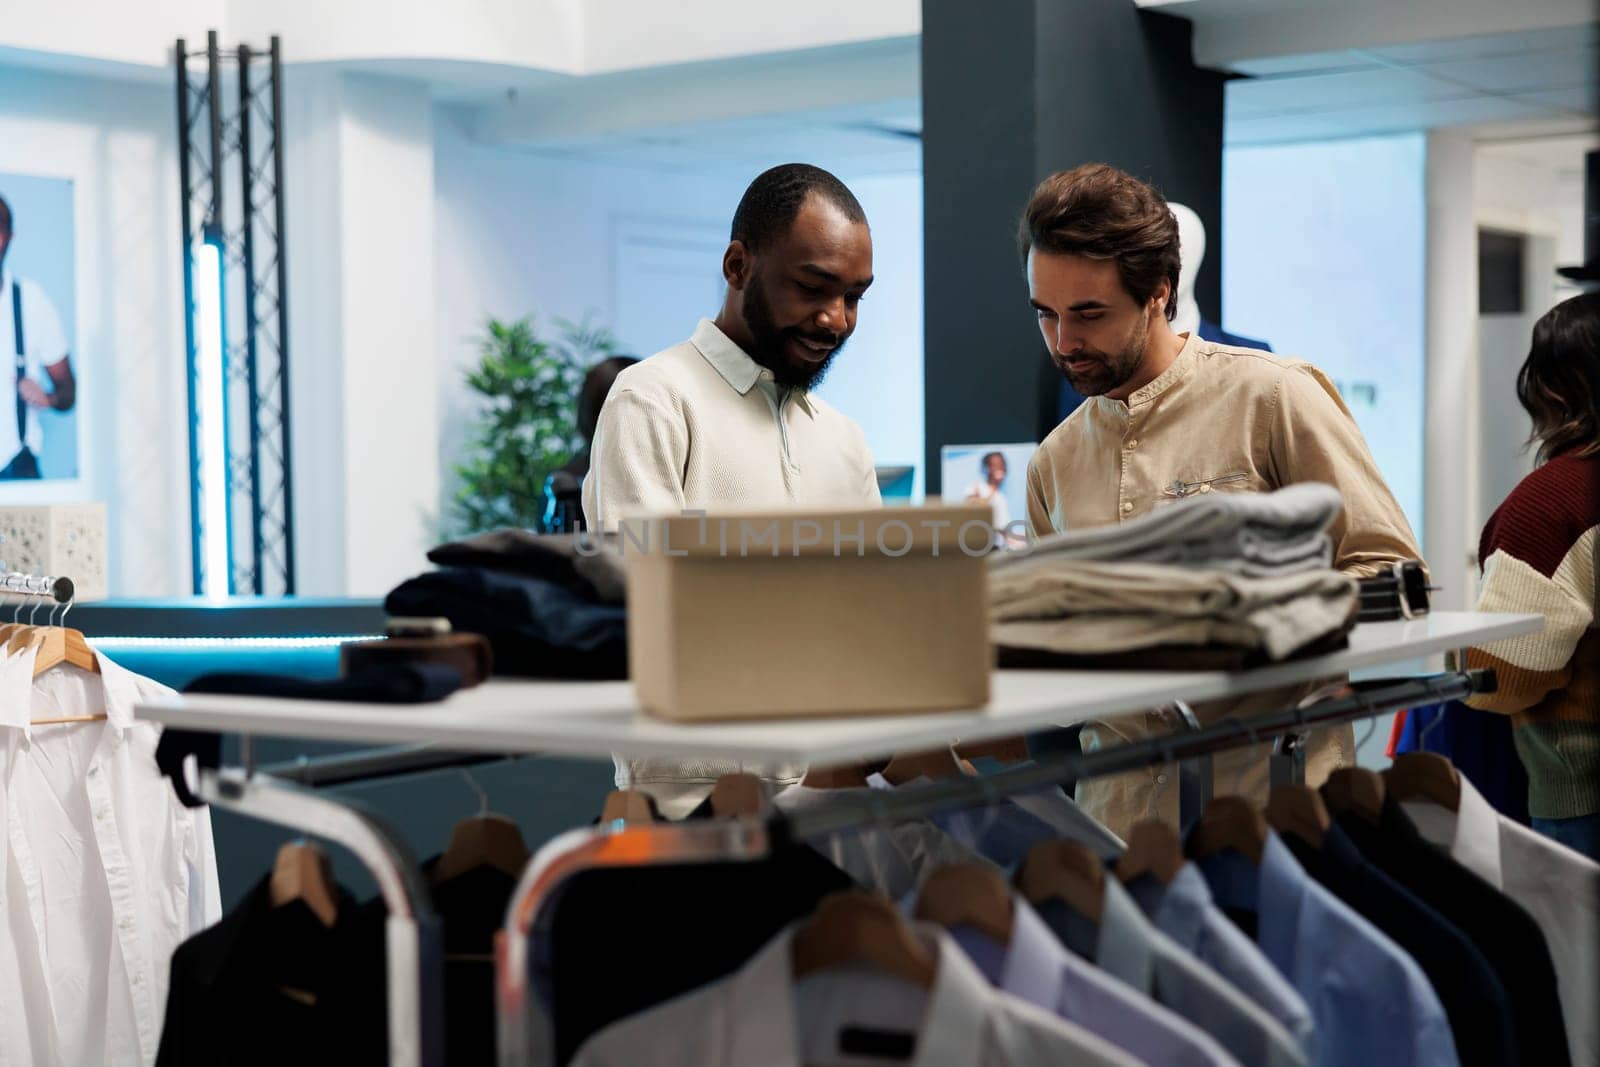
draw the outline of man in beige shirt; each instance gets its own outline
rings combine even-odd
[[[859,425],[811,393],[855,327],[859,301],[873,280],[871,236],[860,203],[836,177],[813,166],[789,164],[764,172],[748,188],[735,214],[722,266],[728,292],[716,320],[701,320],[691,338],[619,373],[600,415],[583,492],[584,517],[590,530],[614,531],[627,519],[702,511],[879,506],[880,500],[872,457]],[[617,785],[651,793],[665,817],[681,817],[703,800],[719,775],[747,769],[781,786],[797,781],[805,768],[756,768],[716,761],[617,759]],[[774,623],[773,654],[783,655],[782,628]]]
[[[1169,328],[1180,265],[1177,224],[1159,191],[1112,167],[1088,165],[1050,176],[1035,190],[1021,225],[1030,295],[1051,358],[1084,402],[1045,439],[1029,464],[1026,490],[1030,531],[1037,534],[1131,520],[1166,502],[1197,493],[1269,491],[1298,482],[1318,481],[1340,490],[1345,510],[1330,531],[1336,568],[1353,577],[1369,576],[1395,560],[1421,558],[1413,534],[1336,390],[1322,372],[1307,362],[1211,343]],[[1146,816],[1177,819],[1176,769],[1160,767],[1079,784],[1078,802],[1120,835]],[[1266,799],[1268,745],[1217,755],[1214,790]],[[1085,725],[1081,742],[1089,751],[1176,729],[1181,721],[1171,712],[1158,710]],[[1318,785],[1333,768],[1353,762],[1352,729],[1347,725],[1313,733],[1307,748],[1307,781]],[[1242,719],[1293,704],[1309,692],[1305,686],[1196,707],[1202,725],[1233,715]]]

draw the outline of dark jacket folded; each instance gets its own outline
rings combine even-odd
[[[448,567],[412,578],[398,586],[385,600],[385,609],[390,615],[443,616],[455,630],[480,634],[490,640],[497,674],[556,678],[617,679],[627,678],[626,612],[620,603],[600,603],[550,579],[477,567]]]
[[[462,540],[439,545],[426,554],[430,562],[443,567],[483,568],[522,576],[542,579],[595,602],[622,604],[624,597],[624,575],[615,535],[573,534],[540,534],[518,528],[503,528]]]
[[[416,662],[365,668],[334,680],[307,680],[290,676],[243,672],[220,672],[201,676],[187,686],[184,692],[262,696],[363,703],[421,703],[442,700],[461,687],[462,679],[459,669],[445,664]]]

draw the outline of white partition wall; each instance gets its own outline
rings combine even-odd
[[[1233,148],[1224,152],[1223,328],[1268,341],[1277,353],[1302,357],[1320,366],[1338,385],[1383,473],[1420,539],[1433,519],[1424,506],[1424,391],[1427,363],[1428,302],[1425,275],[1428,254],[1425,197],[1426,141],[1422,134]]]

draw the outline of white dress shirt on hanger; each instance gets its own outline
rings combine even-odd
[[[156,1055],[171,954],[184,939],[221,917],[220,899],[208,810],[182,808],[154,761],[158,728],[133,719],[134,704],[172,693],[99,655],[100,675],[61,665],[33,678],[34,652],[25,651],[0,662],[0,819],[6,834],[0,854],[0,1065],[7,1067],[150,1064]],[[106,720],[34,727],[30,719],[102,713]]]
[[[1556,974],[1571,1058],[1574,1064],[1600,1064],[1600,924],[1600,864],[1500,814],[1463,775],[1459,775],[1460,799],[1457,813],[1428,801],[1404,801],[1401,806],[1425,839],[1448,850],[1452,858],[1506,894],[1534,917],[1545,937]]]
[[[1105,1040],[1022,1001],[993,989],[957,946],[936,926],[918,923],[911,928],[938,961],[932,990],[922,990],[861,967],[820,972],[796,981],[792,977],[790,943],[795,926],[782,931],[735,974],[601,1030],[578,1051],[571,1067],[800,1067],[801,1063],[847,1067],[852,1064],[883,1064],[885,1060],[853,1057],[838,1050],[838,1034],[852,1026],[914,1034],[914,1053],[907,1067],[1014,1067],[1070,1063],[1076,1067],[1137,1067],[1138,1061]]]

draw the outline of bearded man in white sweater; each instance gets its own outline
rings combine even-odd
[[[764,172],[749,185],[735,213],[722,267],[728,291],[715,320],[702,319],[689,339],[621,372],[603,406],[593,444],[591,468],[583,488],[584,515],[590,530],[615,531],[623,520],[696,511],[879,506],[880,500],[872,458],[859,425],[814,395],[814,389],[855,328],[859,303],[873,280],[871,235],[864,212],[854,196],[833,174],[806,164],[786,164]],[[743,769],[781,786],[797,781],[805,768],[752,767],[717,761],[617,759],[617,785],[649,792],[666,818],[684,816],[706,797],[718,776]]]

